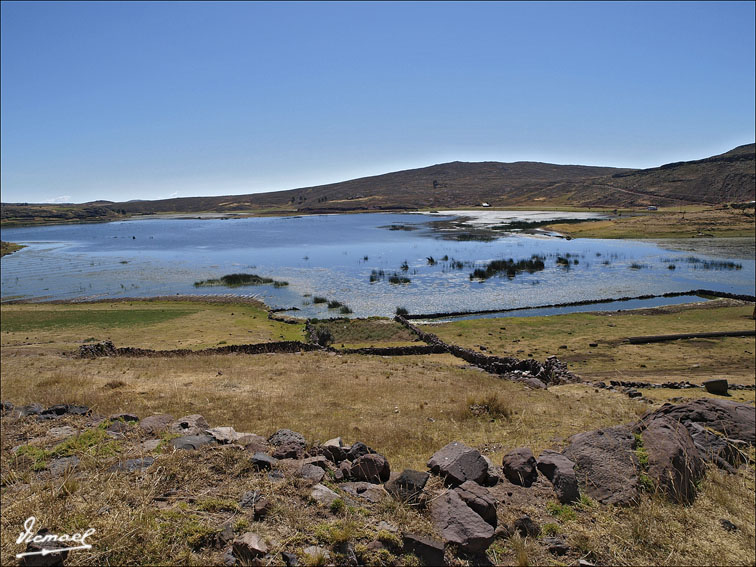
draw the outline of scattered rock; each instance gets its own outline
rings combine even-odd
[[[398,500],[411,504],[417,504],[424,488],[430,475],[425,472],[405,469],[401,474],[385,483],[385,489]]]
[[[702,382],[702,384],[706,390],[708,392],[712,394],[726,396],[724,395],[728,395],[728,381],[725,379],[713,379]]]
[[[546,547],[549,553],[560,556],[566,554],[570,551],[570,547],[563,539],[554,537],[544,537],[541,541]]]
[[[431,519],[436,529],[444,540],[457,545],[464,551],[473,553],[484,552],[494,540],[494,528],[472,509],[465,502],[456,491],[452,490],[435,499],[431,506]]]
[[[304,445],[294,441],[281,444],[276,447],[273,453],[273,457],[277,459],[301,459],[304,453]]]
[[[294,432],[288,429],[281,429],[272,434],[268,439],[268,443],[276,447],[278,447],[287,444],[297,444],[303,451],[306,446],[306,442],[304,437],[301,433]]]
[[[414,554],[424,566],[440,566],[445,565],[444,558],[444,546],[443,542],[422,535],[411,533],[402,533],[403,547],[404,554]]]
[[[454,490],[467,505],[480,516],[485,521],[490,524],[493,528],[497,528],[496,502],[486,488],[472,481],[467,481]]]
[[[53,477],[57,477],[75,469],[78,465],[80,461],[78,457],[74,456],[69,456],[55,459],[50,461],[48,464],[48,468]]]
[[[346,458],[351,461],[356,461],[358,458],[367,454],[375,453],[375,451],[370,448],[365,444],[358,441],[352,445],[347,453]]]
[[[608,428],[581,433],[570,437],[568,447],[562,453],[577,465],[576,475],[581,491],[602,504],[629,505],[637,500],[639,487],[637,472],[639,463],[634,451],[635,439],[628,426],[615,426]]]
[[[262,494],[257,491],[248,491],[243,494],[239,501],[240,506],[243,508],[254,508],[256,503],[262,498]]]
[[[140,444],[141,450],[148,452],[155,450],[160,445],[162,441],[158,439],[152,439],[144,441]]]
[[[130,430],[133,426],[129,423],[124,421],[119,420],[112,423],[108,426],[106,430],[111,433],[117,433],[121,434],[126,432]],[[123,438],[123,434],[118,437]]]
[[[390,466],[388,460],[382,455],[375,453],[366,454],[358,458],[353,463],[350,470],[350,478],[360,481],[375,483],[380,483],[388,481],[390,476]]]
[[[359,497],[373,503],[377,503],[382,501],[389,497],[389,495],[381,485],[368,482],[347,482],[340,485],[340,488],[350,495]]]
[[[255,502],[254,507],[254,519],[259,521],[267,516],[270,511],[271,507],[270,501],[266,497],[261,497]]]
[[[575,474],[574,467],[575,463],[560,453],[549,450],[544,450],[540,455],[537,462],[537,468],[552,484],[559,501],[564,504],[568,504],[579,500],[579,492],[577,478]]]
[[[514,529],[524,537],[528,536],[531,537],[537,537],[541,532],[541,527],[526,514],[514,521]]]
[[[233,427],[218,427],[212,428],[204,431],[215,439],[217,443],[222,444],[227,444],[236,442],[239,436],[236,432]]]
[[[142,457],[144,458],[130,459],[123,462],[120,462],[110,467],[108,470],[112,472],[129,472],[140,471],[150,467],[154,463],[155,459],[152,457]]]
[[[341,498],[336,492],[321,484],[316,484],[313,488],[310,494],[310,498],[314,501],[325,506],[329,506],[336,500]]]
[[[222,564],[226,567],[235,567],[238,563],[238,559],[234,556],[232,547],[228,547],[225,551],[222,558]]]
[[[212,444],[215,442],[214,438],[208,435],[187,435],[181,437],[175,438],[171,440],[171,445],[176,449],[195,450],[204,445]]]
[[[145,418],[139,422],[139,426],[147,433],[153,435],[158,435],[167,429],[174,420],[173,416],[166,414],[157,414]]]
[[[71,415],[88,415],[92,411],[86,406],[64,404],[57,404],[40,412],[41,415],[49,415],[60,416],[68,414]]]
[[[209,428],[209,425],[204,418],[204,417],[198,414],[191,415],[182,417],[170,424],[169,428],[171,432],[186,435],[196,436],[205,435],[205,431]]]
[[[8,414],[14,409],[14,405],[10,402],[6,401],[2,401],[1,403],[0,401],[0,415],[4,415],[3,416]]]
[[[738,531],[739,528],[733,523],[730,521],[726,519],[720,519],[720,524],[722,528],[729,532],[733,532]]]
[[[119,421],[130,422],[135,423],[139,421],[138,416],[132,414],[126,413],[117,413],[119,414],[114,414],[108,417],[108,420],[113,421]]]
[[[20,417],[31,415],[39,415],[44,411],[44,407],[37,403],[33,403],[17,408],[16,411]]]
[[[311,481],[315,483],[320,483],[325,476],[325,472],[322,468],[308,463],[304,463],[301,467],[298,472],[298,476]]]
[[[452,442],[441,449],[431,457],[427,464],[432,473],[442,476],[448,485],[457,486],[468,480],[481,484],[485,482],[488,468],[486,461],[478,451],[467,446],[460,442]]]
[[[270,456],[265,453],[258,452],[253,455],[250,459],[251,464],[258,470],[269,470],[276,464],[277,460],[276,458]]]
[[[307,559],[309,564],[316,565],[327,564],[331,557],[330,551],[325,548],[317,546],[310,546],[304,549],[303,548],[303,553]]]
[[[268,552],[268,548],[260,536],[252,532],[247,532],[233,542],[233,553],[235,557],[244,562],[250,562],[256,558],[264,556]]]
[[[313,465],[322,469],[326,471],[330,469],[327,457],[322,456],[316,456],[307,458],[303,460],[303,464],[308,464]]]
[[[340,437],[329,440],[321,446],[321,452],[327,459],[337,464],[346,459],[347,457],[347,449],[343,447],[343,440]]]
[[[298,557],[295,553],[287,552],[281,552],[281,557],[286,567],[298,567],[299,563]]]
[[[536,461],[532,451],[528,448],[518,448],[504,455],[502,462],[502,470],[506,478],[514,484],[527,487],[530,487],[537,479],[538,474]]]
[[[334,479],[338,482],[349,480],[350,476],[351,466],[352,468],[352,462],[348,460],[343,460],[345,461],[340,462],[337,469],[334,472]]]

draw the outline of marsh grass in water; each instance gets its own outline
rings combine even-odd
[[[275,280],[271,278],[263,277],[253,274],[238,273],[225,275],[218,279],[211,279],[198,281],[194,283],[194,287],[207,287],[222,286],[232,288],[246,286],[268,285],[272,284],[275,287],[280,287],[289,286],[288,282]]]
[[[508,278],[513,278],[519,273],[524,272],[533,273],[545,269],[544,258],[541,256],[533,255],[530,259],[515,261],[511,258],[507,260],[495,260],[489,263],[483,268],[477,268],[469,276],[470,280],[477,279],[482,281],[498,275],[506,274]]]

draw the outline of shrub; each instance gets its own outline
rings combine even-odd
[[[395,314],[401,316],[406,316],[409,314],[407,309],[403,307],[397,307],[396,310]]]

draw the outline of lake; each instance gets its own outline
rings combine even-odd
[[[295,308],[295,315],[321,318],[339,315],[339,311],[312,301],[316,295],[348,305],[356,316],[392,316],[399,305],[414,313],[501,309],[692,290],[701,288],[740,294],[755,294],[753,255],[736,241],[721,251],[693,238],[685,246],[665,246],[664,242],[561,238],[548,235],[498,231],[479,239],[481,225],[503,222],[473,215],[465,225],[455,214],[358,214],[291,217],[178,219],[153,218],[98,224],[80,224],[2,229],[2,239],[27,245],[24,249],[2,259],[2,300],[100,299],[185,294],[227,294],[257,296],[273,308]],[[194,283],[234,273],[251,273],[288,282],[284,288],[267,285],[244,287],[195,287]],[[469,278],[475,269],[484,269],[490,261],[510,259],[516,262],[531,260],[530,271],[513,267],[482,281]],[[532,221],[575,217],[576,213],[511,212],[506,220]],[[410,282],[392,285],[389,280],[395,275]],[[543,265],[532,267],[534,254]],[[580,213],[577,218],[597,217]]]

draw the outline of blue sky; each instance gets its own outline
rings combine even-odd
[[[3,1],[1,9],[1,175],[3,202],[121,200],[249,193],[300,187],[451,161],[522,160],[647,168],[672,161],[703,158],[754,141],[755,2],[571,3],[464,2],[331,3],[27,2]]]

